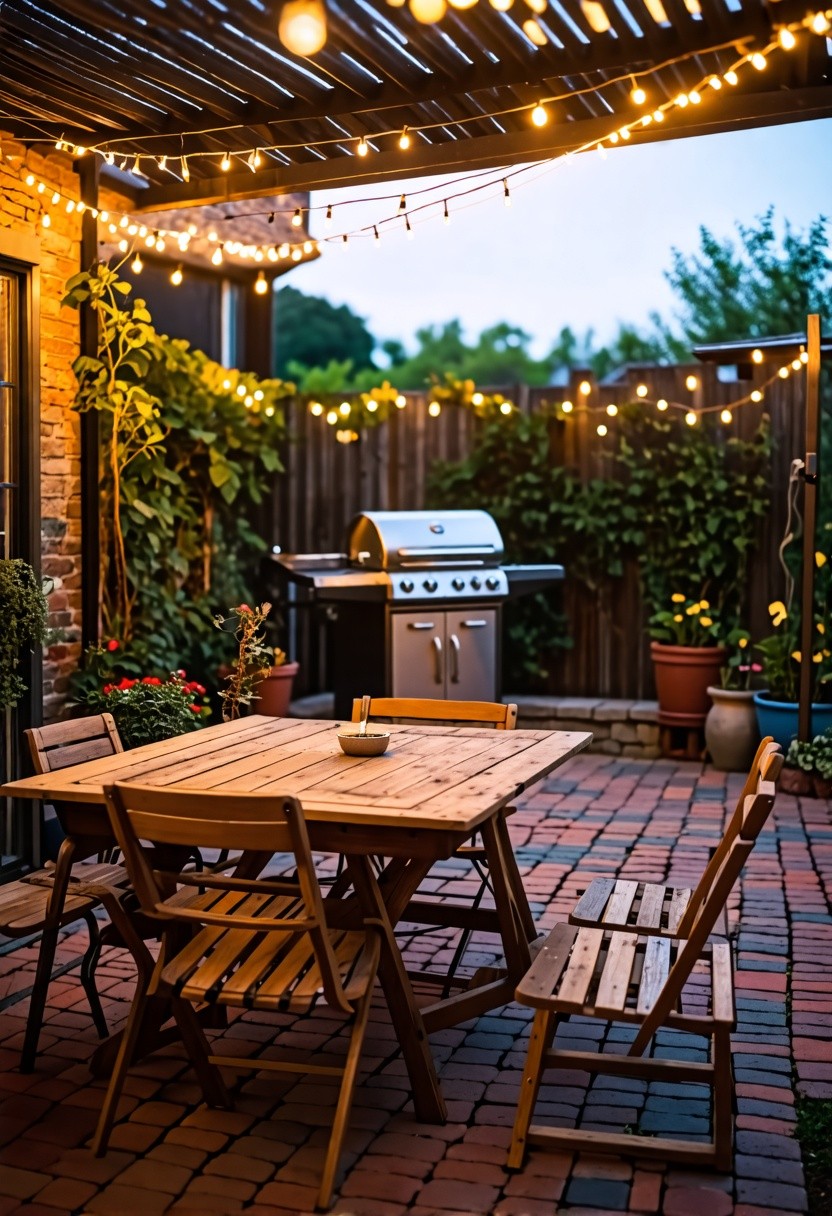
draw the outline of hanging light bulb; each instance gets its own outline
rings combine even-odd
[[[634,83],[633,87],[630,94],[630,98],[634,105],[641,106],[647,101],[647,95],[645,90],[639,85]]]
[[[750,398],[752,402],[758,403],[762,402],[764,395],[762,391],[758,389],[754,389],[750,394]]]
[[[170,277],[171,283],[175,286],[181,285],[183,278],[183,272],[182,267],[180,264],[172,273]]]
[[[700,94],[696,89],[691,90],[688,96],[691,104],[696,105],[700,104],[702,99]]]
[[[545,126],[548,121],[548,112],[543,104],[538,102],[531,112],[531,120],[534,125],[539,128]]]
[[[43,228],[48,229],[51,225],[51,218],[48,212],[43,212],[41,219],[41,223]]]
[[[754,68],[759,71],[763,71],[767,66],[767,62],[765,56],[759,52],[755,52],[749,56],[749,61]]]
[[[549,40],[547,34],[538,21],[534,18],[527,18],[522,23],[523,32],[532,44],[537,47],[542,47],[547,45]]]
[[[185,182],[189,182],[190,178],[190,173],[186,156],[181,156],[181,176]]]
[[[657,409],[661,412],[665,412],[669,408],[668,403],[664,398],[657,400],[656,405]]]
[[[381,241],[379,231],[376,225],[373,226],[374,238],[374,246],[376,249],[380,248]]]
[[[723,78],[728,85],[735,86],[738,84],[738,75],[732,68],[729,71],[725,72]]]
[[[720,419],[722,423],[727,425],[731,423],[733,419],[732,411],[726,408],[721,411],[720,415]]]
[[[143,264],[140,255],[137,251],[131,263],[131,269],[133,273],[138,274],[143,270]]]
[[[258,149],[254,149],[249,155],[246,162],[252,172],[256,172],[260,167],[263,162]]]
[[[228,172],[231,168],[232,162],[228,151],[226,151],[223,156],[220,167],[223,172]]]
[[[407,206],[406,199],[406,195],[403,193],[400,198],[398,209],[399,214],[405,213]]]
[[[215,266],[220,266],[223,262],[223,245],[218,245],[212,254],[211,259],[211,263]]]
[[[688,426],[692,427],[696,425],[698,420],[698,415],[693,411],[688,411],[685,415],[685,421]]]
[[[431,417],[438,417],[441,412],[441,404],[437,401],[434,400],[429,403],[428,412]]]
[[[698,378],[695,375],[691,374],[686,377],[685,385],[688,390],[692,392],[696,390],[699,384]]]
[[[301,226],[303,222],[303,217],[301,208],[296,208],[293,214],[291,222],[292,226],[297,228]]]
[[[356,151],[359,157],[366,157],[369,150],[369,146],[365,137],[362,136],[358,142]]]
[[[269,289],[269,284],[262,270],[258,274],[254,284],[254,291],[259,295],[265,295]]]
[[[561,410],[564,414],[568,414],[572,412],[574,408],[573,402],[566,400],[561,403]]]
[[[158,166],[160,170],[165,171],[167,167],[167,157],[168,156],[164,155],[159,158],[158,162]]]
[[[312,415],[318,417],[324,413],[324,407],[321,402],[312,401],[309,406],[309,410]]]
[[[592,388],[591,384],[588,380],[584,380],[580,382],[578,388],[580,393],[584,396],[588,396],[591,392]]]
[[[796,46],[797,40],[791,30],[784,26],[778,32],[778,41],[781,48],[787,51],[792,50]]]
[[[763,351],[759,348],[755,348],[751,353],[751,358],[753,363],[757,364],[761,364],[764,359]]]
[[[446,0],[409,0],[410,12],[416,20],[423,24],[433,24],[441,20],[447,10]]]
[[[405,212],[405,220],[406,232],[408,239],[413,239],[414,235],[412,227],[410,221],[409,215]]]
[[[636,395],[640,398],[646,397],[648,393],[648,387],[644,383],[637,385],[636,390]]]
[[[608,433],[608,428],[603,422],[597,426],[596,430],[597,434],[601,437],[605,437]]]
[[[827,34],[830,30],[830,22],[825,13],[820,11],[810,17],[810,27],[814,33],[821,35]]]
[[[663,110],[657,108],[653,113],[652,117],[655,122],[660,123],[664,121],[665,116]]]
[[[404,409],[407,404],[407,398],[402,394],[400,394],[396,397],[395,404],[398,409]]]
[[[325,6],[322,0],[286,0],[281,10],[278,26],[278,34],[281,42],[290,52],[302,57],[308,57],[320,51],[327,41],[327,23]]]
[[[407,150],[411,145],[411,138],[407,126],[405,126],[402,131],[398,141],[398,145],[401,150]]]
[[[507,416],[512,413],[513,407],[511,401],[505,401],[500,404],[500,410],[501,414]]]
[[[715,75],[710,78],[709,83],[710,87],[716,91],[721,90],[722,86],[722,80],[717,76]]]
[[[617,404],[611,403],[606,406],[606,412],[608,416],[613,417],[617,416],[619,410]]]

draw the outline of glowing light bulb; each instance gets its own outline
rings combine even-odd
[[[302,57],[308,57],[318,52],[325,45],[327,37],[327,22],[325,5],[322,0],[286,0],[282,7],[278,24],[278,35],[283,45],[292,53]]]
[[[43,213],[41,220],[42,227],[47,229],[51,227],[51,216],[47,213]]]
[[[437,401],[434,400],[429,403],[428,412],[431,417],[438,417],[441,412],[441,404]]]
[[[788,51],[795,48],[797,41],[795,35],[786,27],[781,27],[778,33],[778,41],[781,48]]]
[[[764,359],[763,351],[759,348],[755,348],[751,353],[751,358],[753,363],[757,364],[761,364]]]
[[[686,376],[685,385],[688,390],[692,392],[698,388],[699,384],[699,380],[694,374]]]
[[[764,393],[760,390],[755,388],[750,394],[750,398],[752,402],[758,403],[763,401]]]
[[[190,173],[186,156],[181,156],[181,174],[182,178],[185,182],[189,182],[190,178]]]
[[[348,417],[351,412],[351,404],[346,401],[342,402],[338,408],[340,414],[344,417]]]
[[[246,388],[244,384],[240,384],[237,388],[237,394],[241,397],[245,397],[247,392]]]
[[[374,398],[369,398],[366,404],[368,412],[375,413],[378,409],[378,403]]]
[[[821,35],[828,33],[830,29],[830,24],[829,20],[824,12],[818,12],[810,18],[810,27],[814,33]]]
[[[265,295],[269,289],[269,284],[262,271],[260,270],[254,284],[254,291],[260,295]]]
[[[402,409],[406,407],[407,403],[407,398],[403,394],[399,394],[395,400],[395,404],[398,409]]]
[[[691,90],[688,96],[691,104],[697,105],[701,103],[702,98],[700,93],[696,90]]]
[[[720,419],[722,423],[727,425],[731,423],[733,419],[732,411],[726,408],[721,411],[720,415]]]
[[[655,122],[660,123],[664,121],[665,117],[664,112],[660,109],[656,109],[653,113],[652,117]]]
[[[131,263],[131,271],[136,274],[140,274],[143,268],[143,263],[138,252],[137,252]]]
[[[366,157],[369,150],[369,146],[365,137],[362,136],[358,142],[356,151],[359,157]]]
[[[231,169],[232,162],[229,154],[226,150],[222,159],[220,167],[221,167],[222,171],[227,172]]]
[[[572,412],[574,408],[573,403],[568,400],[561,402],[561,410],[563,413],[568,414]]]
[[[507,416],[511,413],[513,408],[512,403],[508,401],[503,401],[500,406],[500,410],[501,414]]]
[[[790,367],[785,366],[778,369],[778,376],[783,379],[789,378],[790,371]]]
[[[681,93],[676,97],[675,101],[677,106],[681,108],[685,108],[689,103],[689,98],[687,94]]]
[[[398,145],[401,150],[407,150],[411,145],[411,139],[407,127],[404,127],[398,141]]]
[[[717,76],[712,76],[708,82],[711,88],[717,91],[721,90],[722,86],[722,80]]]
[[[293,214],[291,222],[292,226],[297,227],[301,227],[303,220],[302,211],[300,208],[296,208]]]
[[[410,0],[409,5],[411,13],[416,20],[423,24],[434,24],[443,18],[447,10],[446,0]]]
[[[223,260],[223,248],[220,244],[213,252],[210,260],[213,265],[218,266],[222,264]]]
[[[539,128],[545,126],[548,121],[548,112],[542,103],[538,103],[531,111],[531,120],[534,125]]]
[[[644,104],[647,100],[647,95],[645,90],[639,85],[635,85],[631,91],[630,96],[631,100],[635,105],[640,106]]]
[[[767,62],[765,56],[759,52],[755,52],[749,57],[749,61],[754,68],[759,71],[763,71],[767,66]]]
[[[617,404],[611,403],[606,406],[606,412],[608,416],[613,417],[617,416],[619,410]]]
[[[122,238],[118,243],[117,247],[120,253],[124,254],[128,252],[129,247],[129,243],[126,238]]]
[[[800,371],[802,364],[800,358],[795,358],[791,364],[791,368],[796,371]]]
[[[167,169],[167,157],[168,156],[164,155],[159,158],[158,163],[159,169],[163,171]]]
[[[485,400],[484,395],[480,391],[474,392],[471,399],[472,403],[475,407],[479,407],[483,405]]]
[[[688,426],[695,426],[698,420],[697,414],[693,411],[688,411],[685,415],[685,421]]]
[[[183,280],[183,272],[181,266],[177,266],[177,268],[171,273],[170,280],[174,286],[180,286]]]
[[[669,407],[668,403],[665,399],[661,398],[656,402],[657,409],[661,412],[667,411]]]
[[[324,406],[320,402],[312,401],[309,406],[309,410],[312,415],[318,417],[324,413]]]
[[[602,437],[606,436],[608,433],[608,428],[603,422],[597,426],[596,431],[599,436]]]
[[[802,364],[807,364],[809,359],[808,352],[803,349],[800,354],[800,360]]]
[[[580,393],[584,396],[588,396],[591,392],[592,388],[591,384],[588,380],[584,380],[580,382],[578,387]]]
[[[620,138],[625,141],[631,139],[631,133],[628,127],[622,127],[619,131]]]
[[[608,138],[610,143],[614,145],[618,143],[620,138],[618,132],[612,132]]]
[[[534,46],[541,47],[546,46],[549,40],[545,31],[538,21],[534,17],[525,19],[522,23],[522,28],[525,35]]]
[[[731,86],[736,86],[738,83],[738,74],[732,69],[726,72],[725,71],[723,78],[725,82]]]
[[[335,425],[338,421],[338,413],[334,410],[329,410],[326,415],[326,420],[329,425]]]
[[[512,6],[514,0],[490,0],[491,6],[499,12],[507,12]]]

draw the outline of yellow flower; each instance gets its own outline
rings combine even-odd
[[[825,625],[822,623],[817,623],[817,632],[822,635],[826,634],[825,633]]]
[[[713,621],[710,617],[702,616],[700,618],[700,624],[704,627],[709,627],[713,625]]]
[[[817,664],[821,662],[823,657],[822,652],[815,652],[812,657],[812,661]]]
[[[832,651],[828,650],[829,649],[824,649],[822,653],[824,658],[828,658],[832,655]]]
[[[738,641],[738,645],[740,649],[745,649],[748,645],[748,638],[744,637],[740,637]]]
[[[817,568],[822,568],[826,564],[828,559],[826,555],[823,552],[817,551],[815,553],[815,560]]]
[[[674,603],[685,603],[685,596],[678,593],[676,593],[671,596],[671,601]]]
[[[702,600],[699,604],[700,609],[704,611],[708,610],[710,606],[708,601]]]
[[[674,622],[678,622],[676,623],[682,622],[684,618],[682,614],[674,614],[673,618]]]
[[[802,661],[801,651],[797,650],[791,653],[791,658],[799,663]]]
[[[692,605],[686,609],[686,615],[698,615],[700,612],[700,605],[697,603]]]
[[[769,612],[773,619],[773,625],[777,626],[787,619],[788,613],[785,604],[781,601],[774,601],[768,605]]]

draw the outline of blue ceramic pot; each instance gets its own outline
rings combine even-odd
[[[772,736],[785,752],[798,731],[798,702],[777,701],[770,698],[766,691],[755,692],[754,699],[757,721],[761,737]],[[810,734],[814,737],[832,726],[832,703],[826,704],[813,703],[811,707]]]

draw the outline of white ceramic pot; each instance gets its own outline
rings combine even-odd
[[[759,738],[752,690],[729,690],[710,685],[707,690],[713,702],[705,721],[705,737],[707,748],[715,767],[721,771],[748,771],[754,756]]]

